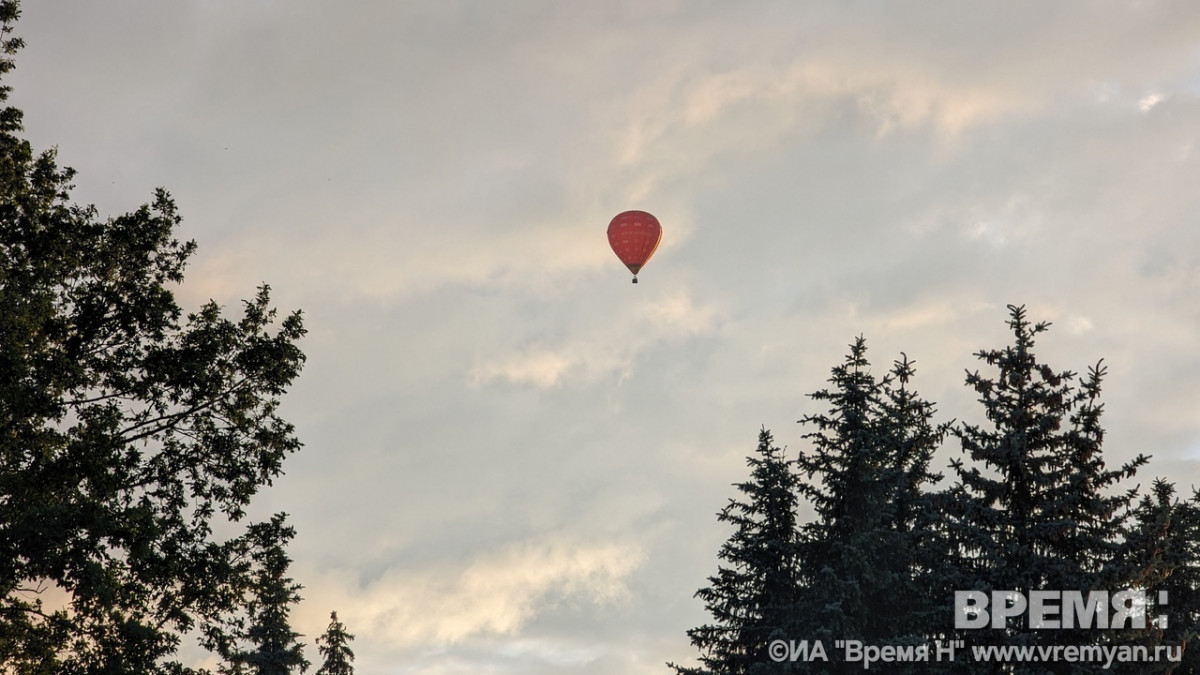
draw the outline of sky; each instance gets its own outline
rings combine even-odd
[[[1186,495],[1200,480],[1200,7],[1193,0],[929,1],[416,0],[401,2],[56,0],[24,3],[11,102],[26,112],[26,138],[78,171],[73,198],[112,217],[135,209],[165,185],[183,212],[180,235],[200,245],[176,296],[187,310],[214,298],[232,315],[266,282],[280,310],[304,310],[307,364],[281,408],[305,445],[252,509],[255,519],[283,510],[297,529],[291,573],[305,587],[292,623],[310,645],[336,611],[353,634],[359,675],[486,673],[652,674],[696,660],[685,631],[709,619],[694,594],[717,569],[717,550],[732,531],[714,516],[736,492],[763,426],[793,455],[807,447],[798,418],[821,410],[811,399],[860,333],[879,373],[903,352],[916,362],[915,389],[939,405],[939,420],[984,421],[964,372],[987,367],[971,354],[1007,344],[1007,304],[1026,305],[1031,319],[1054,322],[1037,351],[1054,368],[1084,371],[1104,358],[1106,451],[1110,466],[1144,452],[1153,458],[1138,480],[1169,476]],[[634,286],[604,238],[609,219],[628,208],[654,212],[664,227],[663,243]],[[948,442],[935,463],[941,469],[961,452]]]

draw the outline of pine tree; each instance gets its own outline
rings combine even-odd
[[[290,606],[300,601],[299,591],[302,587],[286,575],[291,561],[285,552],[285,545],[294,535],[294,529],[285,525],[286,515],[277,513],[269,522],[256,524],[251,529],[251,537],[255,544],[251,554],[255,569],[248,603],[249,625],[244,637],[250,648],[227,651],[226,658],[235,673],[247,672],[253,675],[288,675],[306,670],[310,663],[303,657],[303,645],[296,640],[301,636],[292,630],[289,620]]]
[[[347,644],[354,639],[353,635],[347,632],[345,625],[339,621],[336,612],[331,612],[331,622],[323,635],[317,638],[318,650],[325,660],[315,675],[353,675],[353,666],[354,654]]]
[[[687,668],[669,664],[678,673],[734,675],[789,672],[790,664],[772,662],[768,655],[768,646],[773,640],[790,638],[787,631],[795,600],[796,477],[791,462],[785,459],[782,450],[774,445],[771,433],[764,428],[760,432],[756,453],[746,459],[751,471],[750,480],[736,486],[744,499],[732,498],[717,516],[719,521],[732,524],[736,530],[720,549],[718,574],[709,578],[710,585],[697,592],[714,622],[688,631],[692,644],[699,649],[703,668]]]
[[[832,369],[831,388],[812,393],[812,399],[829,403],[829,412],[805,417],[800,422],[814,429],[805,435],[813,447],[796,461],[801,472],[799,493],[815,510],[815,519],[800,526],[798,603],[793,611],[792,635],[830,645],[847,638],[874,645],[918,645],[926,641],[932,601],[929,576],[937,550],[930,524],[934,519],[927,489],[941,477],[929,472],[929,463],[947,428],[933,423],[934,406],[908,388],[915,367],[905,356],[880,380],[871,375],[865,339],[857,338],[844,362]],[[832,659],[826,663],[810,663],[811,672],[849,672],[861,669],[861,664]]]
[[[975,355],[998,371],[991,377],[968,371],[966,382],[979,396],[989,425],[960,424],[953,431],[971,464],[955,459],[951,466],[959,482],[944,494],[945,528],[951,543],[943,576],[951,590],[1010,590],[1025,594],[1041,589],[1082,591],[1129,587],[1128,566],[1120,564],[1121,536],[1127,525],[1132,493],[1114,490],[1148,460],[1142,455],[1115,469],[1107,469],[1102,457],[1100,386],[1105,369],[1098,363],[1079,384],[1073,371],[1057,371],[1038,361],[1034,353],[1035,340],[1050,324],[1030,324],[1023,307],[1009,306],[1013,344],[1002,349],[980,351]],[[1102,639],[1102,631],[1032,631],[1023,618],[1015,618],[1007,630],[979,630],[966,635],[972,644],[1085,644]],[[1016,664],[1017,672],[1041,672],[1035,664]]]

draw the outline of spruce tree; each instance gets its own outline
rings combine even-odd
[[[1181,661],[1144,664],[1134,672],[1151,673],[1200,673],[1200,648],[1194,640],[1200,631],[1200,495],[1185,501],[1178,499],[1173,485],[1160,478],[1154,481],[1150,494],[1142,496],[1134,511],[1133,523],[1127,530],[1120,557],[1126,572],[1139,588],[1146,590],[1149,603],[1146,614],[1156,621],[1154,629],[1143,631],[1126,631],[1124,637],[1131,643],[1145,645],[1152,650],[1161,645],[1181,649]]]
[[[345,625],[339,621],[336,612],[331,612],[331,621],[324,634],[317,638],[318,649],[324,660],[316,675],[353,675],[353,666],[354,654],[347,644],[355,638],[352,634],[348,633]]]
[[[941,519],[934,490],[942,475],[931,470],[930,466],[952,423],[935,421],[936,405],[920,396],[909,385],[915,374],[915,363],[903,353],[894,363],[889,378],[882,383],[884,398],[881,406],[879,437],[889,459],[880,476],[880,503],[884,532],[881,539],[889,544],[882,551],[893,583],[892,600],[886,607],[884,621],[875,625],[877,631],[890,631],[890,636],[880,634],[879,643],[920,644],[947,634],[941,621],[944,598],[936,591],[941,587],[937,576],[943,563],[946,542],[937,526]]]
[[[818,391],[810,396],[829,405],[828,412],[804,417],[800,422],[814,429],[804,435],[812,444],[811,451],[802,452],[797,462],[801,475],[799,494],[814,508],[815,520],[801,525],[798,563],[800,586],[791,631],[794,636],[833,645],[839,640],[859,640],[868,645],[919,645],[925,643],[931,611],[930,572],[937,553],[935,533],[929,526],[934,519],[927,489],[941,477],[929,471],[929,463],[945,432],[945,425],[933,424],[934,406],[909,389],[915,366],[905,357],[895,363],[893,370],[881,379],[872,375],[864,338],[857,338],[844,362],[832,369],[831,388]],[[810,663],[811,672],[849,672],[862,669],[860,663],[844,663],[838,656],[825,663]]]
[[[286,575],[291,561],[285,551],[286,544],[294,535],[294,529],[285,524],[286,514],[277,514],[269,522],[252,525],[250,536],[255,545],[251,552],[254,570],[248,603],[248,626],[244,636],[247,645],[227,653],[226,657],[236,673],[247,672],[251,675],[289,675],[306,670],[310,663],[303,657],[303,645],[296,640],[301,636],[291,629],[289,618],[291,606],[300,601],[299,591],[302,587]]]
[[[677,673],[739,675],[790,672],[791,664],[774,662],[768,656],[768,646],[773,640],[793,637],[787,633],[795,601],[796,476],[792,464],[774,444],[770,432],[764,428],[760,432],[756,453],[747,458],[751,479],[736,486],[743,498],[731,498],[718,515],[718,521],[732,524],[736,530],[720,549],[718,574],[709,578],[709,585],[697,592],[714,622],[687,631],[691,642],[699,650],[702,668],[687,668],[669,664]]]
[[[1106,467],[1102,455],[1100,385],[1105,369],[1098,363],[1080,383],[1072,371],[1057,371],[1039,361],[1034,352],[1035,338],[1048,329],[1049,323],[1030,324],[1023,307],[1009,306],[1013,343],[1005,348],[979,351],[976,356],[996,370],[991,377],[968,371],[966,382],[979,396],[988,424],[959,424],[953,431],[970,463],[955,458],[951,465],[958,482],[943,495],[944,525],[949,542],[945,579],[948,607],[954,590],[1009,590],[1028,595],[1031,590],[1086,591],[1127,588],[1136,581],[1121,560],[1122,538],[1129,521],[1132,493],[1116,489],[1148,460],[1142,455],[1112,470]],[[974,630],[963,635],[973,645],[1089,644],[1104,640],[1104,631],[1033,631],[1023,616],[1012,619],[1007,630]],[[1042,672],[1035,663],[1014,664],[1017,672]]]

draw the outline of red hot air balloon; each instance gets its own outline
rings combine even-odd
[[[620,213],[611,220],[607,232],[610,245],[618,257],[634,275],[632,282],[637,283],[637,274],[654,253],[661,240],[662,228],[657,219],[649,213],[638,210],[631,210]]]

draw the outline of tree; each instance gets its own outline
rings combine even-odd
[[[215,525],[240,521],[253,495],[281,472],[283,458],[300,447],[292,426],[276,414],[279,399],[297,375],[305,358],[296,343],[305,333],[299,312],[278,319],[265,284],[234,321],[214,302],[185,317],[173,294],[196,244],[174,238],[181,219],[168,193],[160,188],[151,202],[129,213],[102,221],[94,209],[70,202],[72,170],[58,167],[53,150],[36,154],[21,137],[21,111],[6,106],[0,113],[0,660],[11,673],[185,672],[167,662],[189,630],[219,636],[253,578],[244,563],[249,541],[243,536],[222,539],[214,534]],[[9,36],[19,12],[16,0],[0,0],[0,75],[10,70],[20,41]]]
[[[934,406],[909,389],[915,368],[904,354],[885,377],[872,376],[863,338],[857,338],[844,362],[832,370],[831,386],[811,396],[830,405],[827,412],[802,418],[812,447],[794,462],[796,474],[768,482],[756,463],[755,479],[739,488],[751,498],[732,502],[721,515],[740,527],[720,553],[730,563],[700,594],[717,622],[689,632],[707,670],[675,668],[680,673],[787,672],[792,663],[764,663],[764,639],[807,640],[810,646],[805,672],[856,672],[866,664],[812,656],[811,644],[853,640],[877,647],[896,646],[912,656],[927,641],[961,637],[972,646],[1053,647],[1149,647],[1152,662],[1116,664],[1115,672],[1146,673],[1198,672],[1200,655],[1193,645],[1200,622],[1200,491],[1185,501],[1176,498],[1174,486],[1159,478],[1148,496],[1124,485],[1148,459],[1141,455],[1113,469],[1104,463],[1101,391],[1105,370],[1101,360],[1082,377],[1044,365],[1034,354],[1035,338],[1050,325],[1029,323],[1023,307],[1009,306],[1013,345],[975,353],[997,371],[990,377],[968,370],[966,381],[982,403],[987,424],[933,424]],[[1090,593],[1144,592],[1148,626],[1108,626],[1110,598],[1091,606],[1104,616],[1094,624],[1074,623],[1075,611],[1065,598],[1050,599],[1044,618],[1061,621],[1060,630],[1042,630],[1022,612],[1001,629],[961,630],[956,627],[955,591],[1014,592],[1030,599],[1032,591],[1077,592],[1086,603],[1098,601]],[[1096,663],[1062,660],[1050,668],[1037,658],[986,665],[967,658],[941,662],[889,663],[888,672],[1094,672]],[[928,470],[932,456],[948,431],[968,457],[950,462],[957,481],[944,491],[933,490],[940,477]],[[783,513],[793,513],[800,500],[811,505],[815,515],[790,539],[782,533]],[[764,595],[762,580],[790,575],[795,587]],[[788,612],[770,604],[770,599],[791,595],[794,604]],[[782,493],[789,482],[800,497],[792,500]],[[759,545],[761,541],[788,542],[774,547]],[[760,456],[769,457],[769,445],[760,445]]]
[[[903,354],[890,373],[877,380],[870,371],[865,340],[857,337],[843,363],[832,369],[831,388],[818,391],[810,396],[831,406],[826,413],[805,416],[800,422],[814,429],[804,435],[812,442],[811,452],[802,452],[796,463],[802,475],[798,485],[801,498],[813,506],[815,519],[800,526],[797,604],[793,611],[793,636],[833,645],[837,640],[856,639],[870,645],[918,645],[926,641],[933,607],[929,574],[938,551],[928,488],[941,478],[929,471],[929,464],[947,428],[933,423],[934,407],[908,387],[916,368]],[[812,671],[845,672],[860,670],[861,664],[832,660],[810,664]]]
[[[246,604],[249,617],[249,626],[242,637],[246,644],[239,649],[231,649],[226,642],[221,650],[232,667],[232,672],[244,672],[243,666],[254,675],[289,675],[295,671],[304,672],[310,664],[303,655],[303,645],[296,640],[301,636],[292,630],[289,620],[290,606],[300,601],[299,591],[302,587],[285,574],[291,562],[285,551],[285,545],[294,537],[294,529],[285,525],[286,514],[278,514],[268,522],[256,524],[250,528],[249,538],[253,543],[252,556],[254,567],[250,596]]]
[[[720,550],[719,557],[724,563],[708,581],[710,585],[697,592],[715,621],[688,631],[691,643],[700,650],[703,668],[687,668],[669,664],[678,673],[717,673],[724,675],[782,672],[791,664],[775,664],[768,658],[768,647],[772,640],[789,638],[787,631],[795,600],[796,477],[791,462],[785,459],[766,428],[760,431],[756,453],[746,459],[751,471],[749,480],[736,486],[745,499],[731,498],[718,515],[718,521],[732,524],[736,529]]]
[[[1030,324],[1023,307],[1009,306],[1013,344],[1004,348],[977,352],[976,356],[997,370],[993,378],[969,371],[965,382],[979,395],[989,425],[961,424],[953,430],[971,464],[956,459],[951,465],[959,482],[948,491],[943,502],[950,545],[944,577],[958,590],[1014,590],[1027,596],[1030,590],[1050,589],[1086,592],[1106,588],[1132,588],[1136,582],[1129,566],[1121,563],[1122,535],[1128,529],[1133,492],[1116,490],[1122,481],[1132,477],[1148,459],[1142,455],[1115,469],[1107,469],[1102,456],[1100,387],[1104,372],[1102,363],[1091,368],[1087,377],[1078,383],[1072,371],[1057,371],[1039,361],[1033,351],[1036,336],[1049,328],[1049,323]],[[1088,644],[1102,640],[1103,631],[1033,631],[1022,614],[1005,630],[972,631],[969,637],[974,644]],[[1017,664],[1018,672],[1039,672],[1034,664]]]
[[[331,621],[324,634],[317,638],[318,650],[325,660],[315,675],[353,675],[353,666],[354,654],[347,644],[355,638],[352,634],[348,633],[345,625],[339,621],[336,612],[331,612]]]
[[[1192,642],[1200,631],[1200,494],[1186,501],[1176,498],[1174,486],[1161,478],[1155,480],[1150,494],[1142,496],[1133,512],[1133,522],[1126,532],[1118,560],[1124,564],[1124,572],[1138,588],[1149,590],[1147,615],[1155,619],[1155,629],[1144,631],[1127,631],[1124,637],[1133,643],[1146,645],[1152,650],[1160,645],[1181,649],[1179,661],[1154,664],[1139,664],[1138,673],[1200,673],[1200,652]],[[1160,625],[1159,616],[1166,619],[1165,625]],[[1164,594],[1165,603],[1160,602],[1160,592]]]
[[[863,665],[844,662],[833,653],[804,662],[773,662],[767,650],[772,640],[804,640],[832,652],[839,639],[858,639],[873,645],[917,646],[928,638],[935,613],[931,578],[940,549],[928,487],[940,479],[928,466],[949,425],[933,424],[934,407],[909,388],[916,368],[904,355],[884,379],[871,375],[864,338],[858,337],[845,361],[832,369],[831,388],[813,393],[813,400],[828,402],[830,411],[800,420],[814,430],[804,435],[813,448],[792,462],[779,457],[766,430],[762,432],[757,456],[750,458],[752,480],[738,486],[746,501],[732,500],[718,517],[738,527],[719,555],[727,563],[699,594],[716,622],[688,631],[693,644],[701,649],[704,669],[675,668],[681,673],[817,672],[857,672]],[[815,519],[798,524],[796,513],[801,498],[813,507]]]

